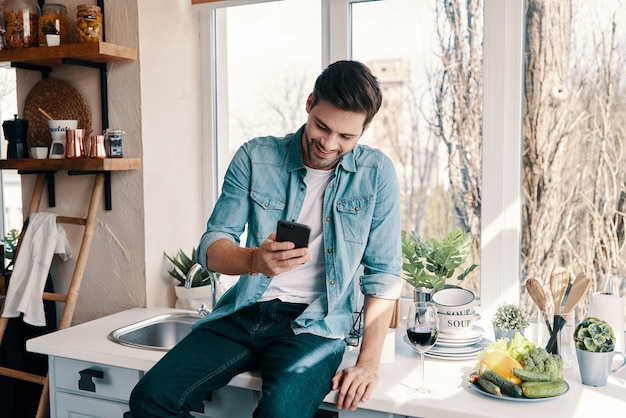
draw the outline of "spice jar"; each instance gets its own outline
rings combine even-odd
[[[47,3],[42,6],[42,13],[39,19],[38,32],[38,41],[40,46],[46,46],[46,33],[55,33],[51,31],[54,30],[60,35],[60,43],[65,44],[70,43],[70,20],[67,14],[67,9],[65,5],[53,3]]]
[[[38,46],[38,38],[37,34],[38,28],[38,22],[40,14],[40,8],[36,1],[32,0],[7,0],[5,4],[4,14],[5,26],[5,40],[7,47],[11,49],[33,47]]]
[[[77,9],[77,19],[76,24],[77,38],[77,42],[81,43],[98,42],[102,41],[102,18],[101,7],[94,5],[79,5]]]
[[[105,129],[105,141],[107,152],[107,156],[113,158],[123,158],[123,145],[124,131],[116,129]]]

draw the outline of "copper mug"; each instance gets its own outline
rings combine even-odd
[[[89,139],[89,151],[88,153],[89,157],[102,159],[106,158],[106,151],[105,146],[104,135],[92,135]]]
[[[68,129],[66,132],[66,158],[82,158],[86,156],[85,149],[85,138],[88,133],[88,131],[84,129],[78,129],[72,130]]]

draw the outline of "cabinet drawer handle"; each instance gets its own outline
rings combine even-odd
[[[80,377],[78,384],[78,388],[85,391],[96,392],[96,388],[95,384],[92,379],[97,378],[102,379],[104,376],[103,372],[99,370],[89,369],[83,369],[85,370],[79,371]]]

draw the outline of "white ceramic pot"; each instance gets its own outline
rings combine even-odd
[[[607,352],[589,352],[576,348],[576,352],[580,371],[581,380],[584,385],[599,387],[606,386],[608,380],[608,376],[620,370],[626,366],[626,355],[620,352],[615,351]],[[618,365],[613,368],[615,357],[619,357],[619,362],[615,362]]]
[[[212,286],[208,285],[198,287],[186,288],[182,286],[174,286],[177,299],[175,306],[177,308],[198,311],[204,303],[208,310],[212,310]]]
[[[433,294],[431,300],[437,307],[439,313],[450,315],[467,315],[473,313],[473,308],[480,304],[480,298],[476,297],[473,292],[466,289],[454,287],[456,288],[445,288]]]
[[[499,339],[507,338],[511,341],[514,337],[516,332],[518,332],[522,335],[524,335],[524,330],[512,329],[507,329],[496,327],[494,325],[494,335],[496,340]]]
[[[48,156],[48,148],[46,147],[31,147],[31,158],[36,159],[46,159]]]
[[[60,35],[50,34],[46,34],[46,40],[47,46],[59,46],[60,44]]]
[[[451,315],[440,313],[438,313],[439,319],[439,330],[441,333],[452,334],[460,334],[468,332],[472,330],[475,321],[480,320],[481,316],[477,313],[473,312],[467,315]]]

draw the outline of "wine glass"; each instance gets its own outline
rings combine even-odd
[[[421,363],[421,380],[417,388],[411,389],[410,394],[417,397],[430,394],[433,392],[424,385],[424,353],[430,349],[435,343],[437,339],[439,330],[439,321],[436,304],[430,302],[414,302],[409,309],[406,327],[408,340],[414,349],[420,353]]]

